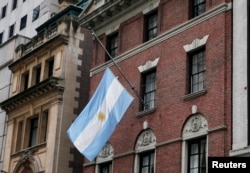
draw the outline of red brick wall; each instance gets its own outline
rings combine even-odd
[[[120,32],[120,43],[119,41],[120,48],[119,50],[120,54],[133,48],[136,46],[137,46],[143,42],[143,34],[140,34],[138,33],[138,29],[140,29],[141,33],[143,33],[144,24],[143,23],[143,14],[141,13],[121,24],[119,34]],[[138,34],[136,34],[137,32]]]
[[[143,129],[143,122],[146,121],[149,123],[148,127],[153,130],[158,143],[181,138],[184,124],[191,114],[192,105],[197,105],[198,111],[207,119],[209,130],[219,127],[226,127],[225,130],[213,131],[208,134],[208,156],[227,156],[231,147],[231,71],[231,46],[232,42],[231,29],[231,11],[220,14],[185,31],[141,52],[118,64],[129,80],[134,86],[136,91],[139,92],[140,86],[140,73],[136,67],[143,65],[148,61],[161,57],[157,66],[156,101],[156,112],[140,117],[135,117],[139,110],[139,100],[132,89],[128,85],[115,66],[111,67],[112,71],[118,76],[121,82],[135,98],[132,104],[113,134],[110,141],[114,149],[114,154],[118,155],[134,150],[137,137]],[[207,94],[185,101],[182,99],[187,93],[187,58],[188,58],[183,46],[187,44],[191,44],[194,39],[202,39],[205,35],[209,35],[206,45],[206,78],[205,82]],[[181,172],[182,140],[156,148],[156,173],[177,172]],[[179,0],[173,1],[162,1],[159,13],[161,14],[161,29],[160,34],[166,32],[170,29],[184,22],[188,21],[188,10],[187,0],[183,1]],[[143,17],[139,15],[121,24],[120,35],[121,52],[127,51],[140,44],[142,37],[142,29]],[[133,172],[134,164],[134,155],[123,157],[114,160],[114,172],[124,173]],[[93,93],[103,74],[99,73],[91,78],[91,93]],[[211,8],[225,1],[219,0],[208,1],[207,7]]]

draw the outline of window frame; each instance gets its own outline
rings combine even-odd
[[[157,37],[158,29],[158,10],[155,10],[145,15],[144,20],[144,42],[146,42],[156,37]],[[151,20],[153,20],[153,24],[152,26],[148,26],[151,24],[149,23]],[[153,33],[153,34],[151,33],[152,31]]]
[[[29,140],[28,147],[32,147],[36,145],[37,145],[38,134],[39,122],[39,117],[37,114],[36,116],[29,119],[30,123],[29,121]]]
[[[144,111],[155,108],[156,89],[156,68],[153,68],[149,70],[142,73],[141,74],[141,97],[143,100],[143,102],[140,107],[140,111]],[[149,84],[151,84],[155,86],[147,91],[146,91]],[[147,81],[148,77],[152,80],[149,81]],[[152,74],[153,76],[154,74],[153,79],[152,78]],[[153,93],[153,97],[152,95]]]
[[[27,23],[27,14],[21,18],[20,23],[20,30],[24,29],[26,27]]]
[[[206,51],[205,47],[203,47],[193,51],[188,54],[189,62],[188,84],[188,93],[192,94],[203,90],[207,87],[205,87],[206,75]],[[200,54],[202,54],[202,59],[204,60],[200,61],[198,59]],[[194,58],[197,58],[197,63],[195,63]],[[197,85],[197,88],[195,89],[194,85]],[[197,69],[197,72],[194,72],[195,69]],[[200,88],[201,86],[199,85],[202,85],[202,88]],[[196,66],[193,65],[197,64],[196,65]],[[194,80],[198,79],[197,80],[197,81]]]
[[[14,36],[15,30],[15,24],[11,24],[13,25],[9,26],[9,36],[8,34],[9,38],[10,38]]]
[[[39,17],[40,13],[40,5],[37,6],[37,7],[33,9],[32,18],[32,22],[36,21]]]
[[[4,32],[1,32],[0,35],[0,44],[4,43],[3,42]]]
[[[112,161],[107,161],[109,162],[104,162],[99,164],[98,167],[99,165],[99,173],[112,173]],[[106,169],[108,170],[103,170]]]
[[[33,68],[32,77],[32,85],[36,85],[36,84],[40,83],[41,79],[42,69],[41,64],[37,65],[37,66]]]
[[[147,168],[147,172],[150,173],[154,173],[155,165],[155,150],[148,150],[150,151],[143,152],[139,154],[139,173],[144,173],[142,169],[145,168]],[[143,164],[143,160],[145,157],[149,157],[149,159],[148,164],[144,165]]]
[[[35,147],[38,145],[45,144],[47,141],[48,129],[50,112],[49,114],[49,106],[44,105],[41,107],[46,107],[45,109],[36,111],[34,115],[22,115],[16,120],[17,122],[15,126],[15,138],[13,138],[16,144],[14,150],[14,152],[19,152],[27,149],[28,148]]]
[[[6,18],[7,8],[7,3],[6,5],[2,7],[1,14],[1,18],[2,20],[5,16]]]
[[[194,18],[206,12],[206,0],[204,0],[201,2],[196,2],[200,0],[190,0],[190,19]],[[200,11],[199,8],[203,6],[204,4],[204,6]]]
[[[118,32],[115,32],[107,36],[107,50],[112,58],[116,57],[118,54],[118,50],[119,42],[118,44],[119,40],[119,36]],[[107,54],[105,57],[105,61],[109,61],[110,59],[110,58]]]
[[[21,91],[24,91],[28,89],[29,87],[29,77],[30,79],[29,71],[26,71],[26,72],[22,74],[21,79],[22,77],[21,84]]]
[[[191,157],[194,156],[198,155],[198,167],[195,169],[198,169],[198,173],[206,173],[207,165],[207,141],[206,136],[204,136],[199,138],[193,139],[188,141],[188,156],[187,161],[188,159],[187,164],[188,162],[187,167],[187,173],[191,173],[191,169],[194,169],[192,168],[191,167]],[[191,155],[191,147],[193,146],[190,146],[195,144],[198,144],[198,153],[192,153]],[[202,147],[204,148],[204,152],[201,152],[201,145],[202,141],[205,145]],[[205,160],[205,165],[203,162],[203,167],[201,164],[201,159],[206,159]],[[204,156],[201,158],[202,154]],[[203,171],[201,170],[202,168],[203,170]]]
[[[54,56],[52,56],[52,57],[46,60],[45,63],[44,75],[44,79],[46,79],[52,77],[54,75],[55,61]]]
[[[18,0],[12,0],[12,10],[15,10],[17,8],[18,4]]]

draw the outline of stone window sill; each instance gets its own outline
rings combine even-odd
[[[182,97],[184,98],[181,98],[185,101],[198,97],[206,94],[207,92],[206,88],[205,90],[204,88],[203,90],[193,93],[188,94]]]
[[[136,112],[136,117],[141,117],[145,115],[147,115],[151,113],[155,112],[156,108],[152,108],[150,109],[144,110],[137,113]]]

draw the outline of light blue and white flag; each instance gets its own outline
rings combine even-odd
[[[109,139],[115,128],[122,118],[124,114],[134,98],[129,94],[114,75],[109,68],[107,68],[101,81],[92,97],[86,106],[67,131],[68,136],[74,145],[89,161],[93,161],[105,145]]]

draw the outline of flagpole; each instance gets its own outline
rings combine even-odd
[[[128,79],[123,72],[116,62],[115,62],[113,58],[110,54],[106,48],[102,43],[93,30],[91,28],[92,34],[97,40],[105,51],[109,57],[112,61],[113,63],[122,75],[123,77],[129,85],[130,87],[134,92],[139,99],[143,104],[145,107],[145,104],[143,100],[140,96],[135,89],[135,88]]]

